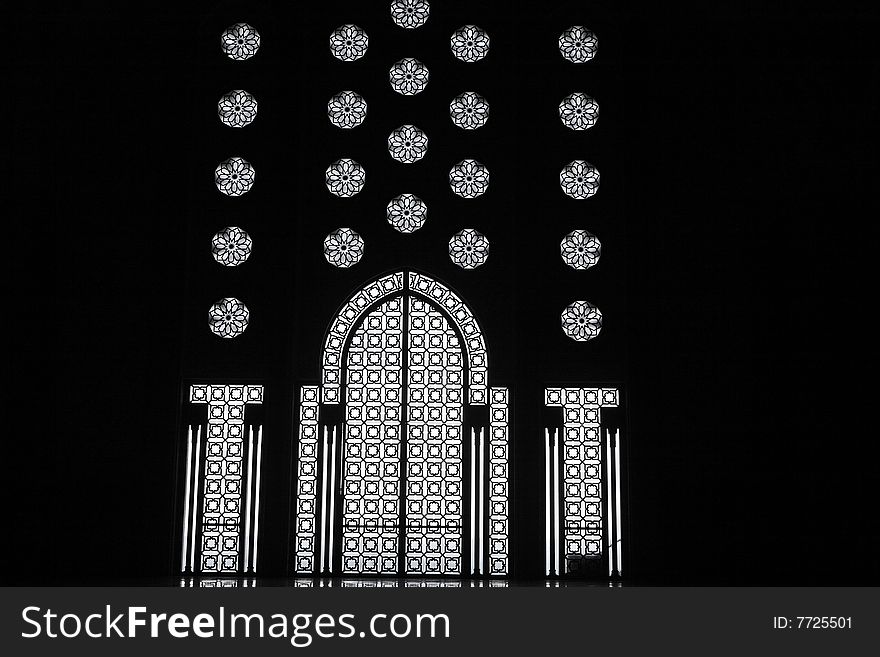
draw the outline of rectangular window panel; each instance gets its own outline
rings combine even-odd
[[[563,572],[578,572],[583,566],[583,559],[600,559],[603,555],[603,538],[605,527],[603,519],[603,454],[601,408],[618,406],[618,390],[613,388],[546,388],[545,393],[545,405],[563,407],[563,427],[556,453],[561,452],[558,465],[561,471],[554,490],[549,491],[555,498],[546,506],[554,516],[549,531],[555,533],[559,526],[561,535],[552,538],[554,552],[562,550]],[[558,554],[551,556],[550,564],[558,563]]]
[[[207,423],[189,431],[187,473],[187,490],[192,490],[192,504],[186,499],[183,570],[206,573],[235,573],[252,571],[256,562],[256,511],[258,507],[258,490],[254,490],[260,466],[259,459],[262,435],[261,428],[248,427],[245,422],[246,404],[263,404],[263,387],[258,385],[193,385],[190,389],[190,403],[207,405]],[[194,432],[196,443],[195,451],[190,447]]]
[[[319,386],[303,386],[301,390],[299,418],[299,443],[297,481],[295,531],[295,572],[300,573],[312,573],[315,568],[316,536],[317,491],[319,415]]]
[[[508,571],[508,513],[509,509],[508,470],[508,412],[509,394],[507,388],[491,388],[490,393],[489,481],[489,575],[506,575]]]

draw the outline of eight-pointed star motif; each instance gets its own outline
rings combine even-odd
[[[474,159],[466,159],[453,166],[449,174],[449,182],[454,193],[464,198],[473,198],[481,195],[487,191],[489,184],[489,171],[484,165]]]
[[[583,63],[592,59],[596,54],[598,47],[598,40],[593,32],[582,26],[573,26],[563,31],[559,38],[559,49],[563,57],[567,60],[574,63]]]
[[[350,129],[359,126],[365,119],[367,112],[367,103],[361,95],[353,91],[343,91],[332,96],[328,103],[328,115],[329,119],[334,126],[345,129]]]
[[[401,233],[411,233],[421,228],[426,219],[427,207],[423,200],[412,194],[401,194],[389,202],[386,211],[386,216],[389,224]]]
[[[427,152],[428,138],[422,130],[412,125],[403,125],[393,131],[388,138],[388,149],[393,159],[403,163],[412,163],[422,159]]]
[[[256,29],[246,23],[236,23],[225,30],[221,35],[221,47],[224,53],[233,60],[246,60],[254,56],[260,47],[260,35]]]
[[[393,65],[389,71],[389,80],[392,87],[396,92],[405,95],[414,95],[424,90],[428,84],[429,76],[428,68],[423,63],[416,59],[412,58],[404,58]]]
[[[597,237],[585,230],[573,230],[562,239],[560,246],[561,257],[566,264],[575,269],[583,270],[593,266],[598,263],[601,253],[601,244]]]
[[[454,124],[462,129],[471,130],[481,127],[488,121],[489,115],[489,104],[485,98],[475,92],[464,92],[454,98],[450,105],[450,116]]]
[[[465,62],[475,62],[483,58],[489,53],[490,41],[488,34],[480,28],[474,25],[465,25],[455,31],[451,37],[450,42],[452,52],[455,57]]]
[[[570,95],[563,99],[559,106],[559,115],[562,122],[565,126],[573,130],[585,130],[594,126],[598,119],[599,111],[599,106],[597,102],[585,93],[577,92]]]
[[[248,192],[254,183],[255,171],[252,165],[242,157],[232,157],[219,164],[215,170],[215,183],[219,191],[229,196],[240,196]]]
[[[603,318],[600,310],[590,302],[584,301],[576,301],[566,307],[561,314],[562,329],[567,336],[576,341],[587,341],[596,337],[601,330]]]
[[[226,266],[237,266],[245,262],[250,255],[252,248],[252,239],[243,229],[236,227],[226,227],[217,233],[212,239],[212,253],[215,260],[219,263]]]
[[[362,57],[366,54],[368,48],[369,42],[368,36],[365,31],[356,25],[350,24],[346,24],[339,27],[330,34],[330,51],[333,56],[343,61],[354,61]]]
[[[489,240],[481,233],[473,229],[465,229],[453,235],[449,242],[449,256],[453,263],[465,269],[473,269],[485,263],[489,253]]]
[[[233,338],[242,334],[248,326],[249,318],[249,311],[245,304],[236,298],[230,297],[219,300],[209,308],[209,328],[215,334],[223,338]]]
[[[249,125],[256,118],[258,106],[256,99],[250,94],[243,90],[233,90],[221,97],[218,103],[218,114],[222,123],[230,127],[240,128]]]
[[[365,182],[365,171],[359,163],[349,158],[343,158],[331,164],[325,172],[325,180],[328,190],[335,195],[344,198],[353,196],[361,191]]]
[[[599,189],[600,178],[599,171],[591,164],[582,160],[576,160],[563,167],[560,173],[560,184],[565,194],[576,199],[585,199],[594,195]]]
[[[346,268],[358,263],[364,253],[364,241],[360,235],[351,229],[343,227],[336,230],[327,235],[324,241],[324,255],[328,263],[340,268]]]
[[[430,4],[425,0],[392,0],[390,8],[392,19],[395,24],[403,28],[410,29],[418,28],[427,22],[430,12]]]

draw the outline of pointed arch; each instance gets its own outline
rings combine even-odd
[[[468,403],[480,405],[488,403],[488,355],[484,336],[477,320],[465,302],[448,287],[429,276],[415,271],[400,271],[383,276],[369,283],[356,292],[343,306],[331,324],[325,340],[322,361],[322,402],[329,404],[339,404],[344,350],[364,314],[389,296],[402,292],[422,297],[437,305],[453,324],[463,340],[468,364]]]

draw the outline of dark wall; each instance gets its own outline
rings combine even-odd
[[[545,383],[625,381],[628,401],[632,573],[636,581],[686,583],[857,583],[877,575],[877,529],[861,513],[870,496],[865,444],[832,408],[829,387],[852,374],[829,369],[843,360],[823,324],[829,295],[848,303],[859,295],[834,283],[825,263],[834,255],[859,253],[865,244],[828,241],[828,222],[850,214],[840,198],[866,182],[857,124],[877,102],[853,65],[877,61],[862,43],[877,17],[867,12],[824,16],[738,7],[688,13],[669,6],[641,13],[606,3],[442,3],[425,27],[410,34],[393,26],[382,8],[349,1],[307,6],[263,2],[243,9],[230,3],[189,3],[185,7],[139,6],[137,15],[77,6],[60,15],[33,11],[22,24],[32,46],[17,53],[21,81],[13,102],[22,155],[17,168],[41,186],[32,199],[50,203],[38,219],[16,221],[33,239],[38,272],[10,277],[26,314],[12,360],[21,381],[13,401],[27,455],[14,534],[20,556],[10,574],[17,581],[123,580],[167,576],[172,558],[181,381],[192,376],[260,379],[267,387],[267,490],[275,491],[264,517],[287,518],[292,402],[295,385],[317,381],[321,338],[334,311],[362,282],[392,268],[417,267],[447,283],[466,299],[484,327],[491,354],[492,382],[514,389],[518,521],[534,516],[540,444],[540,390]],[[558,312],[573,299],[589,299],[605,312],[606,326],[594,342],[576,345],[559,331]],[[205,327],[206,308],[223,295],[241,297],[251,309],[251,325],[239,340],[217,340]],[[556,254],[560,237],[574,227],[590,228],[604,243],[601,264],[585,273],[568,270]],[[245,266],[227,271],[212,261],[207,243],[224,225],[243,225],[255,239],[254,255]],[[466,156],[483,160],[493,174],[489,194],[469,202],[452,196],[444,182],[449,166]],[[444,252],[449,235],[464,227],[478,228],[492,240],[490,260],[475,272],[457,269]],[[600,194],[584,202],[566,199],[557,188],[558,169],[575,157],[588,159],[603,172]],[[393,162],[382,147],[389,131],[407,121],[421,126],[431,138],[427,159],[409,167]],[[320,254],[323,235],[347,225],[364,235],[367,255],[351,270],[331,269]],[[443,109],[456,92],[480,91],[492,105],[490,124],[470,135],[452,127]],[[356,89],[371,103],[367,123],[352,132],[335,130],[325,119],[326,99],[343,88]],[[415,235],[398,235],[383,219],[386,201],[406,190],[428,202],[429,222]],[[212,184],[213,167],[233,154],[253,162],[258,182],[245,198],[222,198]],[[558,100],[575,89],[592,94],[602,106],[597,127],[573,136],[555,117]],[[445,48],[449,33],[463,23],[477,23],[492,37],[492,53],[478,65],[459,64]],[[366,166],[368,186],[352,200],[330,197],[323,185],[323,169],[343,155]],[[225,128],[214,116],[217,99],[232,88],[246,88],[261,102],[257,122],[241,131]],[[406,55],[422,59],[432,71],[428,90],[412,99],[394,95],[385,79],[389,64]],[[259,27],[264,45],[253,61],[233,63],[218,52],[218,33],[240,19]],[[570,24],[585,24],[600,35],[599,57],[578,68],[559,58],[554,39]],[[372,37],[368,56],[351,65],[327,55],[328,32],[345,21],[360,24]],[[844,539],[852,567],[842,570],[828,554]],[[830,106],[816,98],[835,98],[840,121],[822,120]]]

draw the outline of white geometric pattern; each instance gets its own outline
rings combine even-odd
[[[601,408],[619,406],[619,391],[615,388],[545,388],[545,406],[563,408],[562,476],[563,553],[593,558],[601,557],[603,548],[602,493],[602,471]]]

